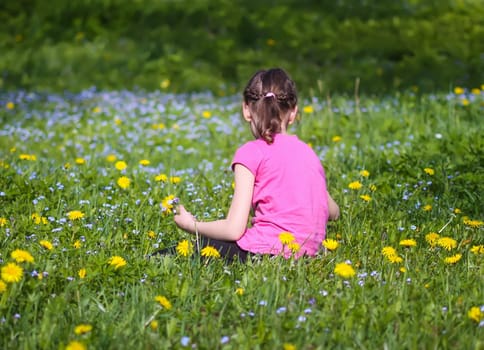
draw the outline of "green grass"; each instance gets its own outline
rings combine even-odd
[[[63,349],[75,339],[90,349],[170,349],[174,348],[225,349],[335,349],[483,349],[484,249],[483,231],[484,147],[481,122],[484,103],[482,91],[417,96],[409,92],[379,98],[338,96],[302,96],[300,106],[301,120],[291,129],[312,146],[325,166],[330,190],[343,211],[340,220],[329,224],[327,237],[339,242],[337,250],[323,252],[317,257],[297,260],[277,258],[224,265],[222,261],[176,256],[147,259],[149,253],[192,237],[176,228],[170,214],[163,214],[160,205],[166,196],[175,195],[200,219],[213,219],[224,216],[231,199],[232,174],[228,167],[235,149],[251,135],[241,118],[239,96],[215,97],[209,93],[172,95],[159,92],[102,91],[86,90],[79,94],[58,95],[17,92],[0,94],[0,219],[0,269],[13,262],[12,252],[19,248],[29,252],[35,261],[16,263],[25,270],[18,282],[8,283],[0,294],[0,348],[5,349]],[[425,237],[430,231],[455,240],[456,246],[448,250],[439,245],[431,246]],[[347,280],[333,273],[336,265],[347,260],[357,273]],[[394,264],[382,255],[383,247],[394,247],[402,261]],[[126,265],[117,269],[107,263],[112,256],[124,257]],[[180,176],[180,183],[155,181],[156,175]],[[107,155],[128,163],[124,171],[117,170]],[[121,189],[116,182],[122,175],[132,180],[129,188]],[[472,307],[480,307],[480,323],[467,316]],[[93,329],[85,334],[75,334],[75,326],[89,324]],[[154,297],[165,296],[173,307],[163,309]],[[80,210],[85,217],[70,221],[68,212]],[[413,239],[417,246],[405,247],[399,243],[405,239]],[[42,239],[54,244],[52,251],[41,246]],[[455,264],[446,263],[445,258],[462,255]],[[356,191],[348,187],[356,180],[363,186]],[[36,224],[33,213],[46,219]],[[150,160],[150,165],[140,166],[140,160]],[[372,197],[369,203],[361,198],[362,194]],[[87,270],[84,279],[78,275],[81,269]]]

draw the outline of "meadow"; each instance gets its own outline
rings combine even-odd
[[[214,254],[204,258],[192,253],[196,238],[178,230],[172,221],[175,197],[202,220],[223,217],[231,200],[233,178],[229,166],[235,148],[252,137],[240,115],[240,95],[204,93],[177,94],[161,91],[85,89],[76,93],[46,93],[17,90],[0,93],[0,348],[5,349],[393,349],[484,349],[484,240],[483,233],[484,147],[482,120],[484,108],[484,86],[468,86],[432,94],[421,94],[415,89],[380,97],[332,95],[315,92],[301,96],[299,121],[290,129],[313,147],[325,167],[329,189],[343,211],[339,221],[330,223],[318,257],[296,259],[264,258],[226,264]],[[149,258],[151,252],[176,245],[178,255]]]

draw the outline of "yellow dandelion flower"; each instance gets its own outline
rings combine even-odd
[[[283,350],[297,350],[296,346],[291,343],[284,343],[283,346]]]
[[[211,112],[206,110],[207,111],[203,111],[202,113],[202,117],[206,119],[208,119],[212,116]]]
[[[313,106],[309,105],[303,107],[303,112],[307,114],[313,113],[314,111],[314,110]]]
[[[300,243],[298,243],[294,241],[295,242],[291,242],[287,244],[287,246],[292,253],[296,253],[299,252],[300,248],[301,248],[299,244]]]
[[[363,195],[360,195],[360,198],[366,202],[372,201],[370,200],[373,198],[370,198],[372,197],[366,194]]]
[[[435,174],[435,173],[434,169],[430,168],[426,167],[428,168],[424,168],[424,171],[426,174],[431,176]]]
[[[109,265],[113,266],[116,270],[120,268],[125,266],[127,264],[125,259],[123,257],[119,256],[113,256],[108,260]]]
[[[240,287],[236,289],[235,292],[237,295],[242,296],[245,292],[243,288]]]
[[[78,220],[83,218],[85,214],[78,210],[72,210],[74,211],[69,211],[67,214],[68,219],[72,221]]]
[[[187,240],[181,240],[177,245],[176,250],[178,254],[185,257],[190,256],[193,254],[194,248],[192,242],[191,242]]]
[[[373,192],[377,190],[377,189],[376,185],[372,184],[369,186],[369,189]]]
[[[42,247],[48,250],[52,250],[53,248],[53,247],[52,243],[46,240],[41,240],[39,243]]]
[[[484,254],[484,245],[477,245],[473,246],[470,250],[473,254],[477,255],[480,254]]]
[[[66,350],[87,350],[87,347],[82,343],[78,341],[73,341],[69,342],[65,349]]]
[[[484,319],[484,314],[479,307],[475,306],[474,306],[470,308],[468,312],[468,317],[474,321],[478,323],[482,320]]]
[[[82,244],[80,240],[76,240],[73,244],[73,246],[75,249],[79,249],[80,248]]]
[[[201,251],[201,256],[206,257],[220,258],[220,254],[218,250],[215,247],[206,245]]]
[[[484,222],[477,220],[471,220],[467,218],[466,217],[463,221],[463,223],[467,226],[471,227],[472,228],[478,228],[484,225]]]
[[[25,154],[20,154],[19,157],[20,160],[34,161],[36,160],[36,156],[35,155]]]
[[[400,267],[399,271],[403,273],[406,273],[407,271],[407,269],[406,268],[402,266],[403,267]]]
[[[471,93],[475,95],[479,95],[481,92],[482,91],[478,88],[472,88],[471,91]]]
[[[117,183],[119,187],[123,189],[127,189],[130,185],[131,184],[131,180],[127,177],[125,176],[121,176],[123,177],[118,178]]]
[[[152,320],[150,323],[150,328],[154,331],[156,331],[158,329],[159,325],[158,321],[156,320]]]
[[[362,170],[358,173],[362,176],[365,177],[369,177],[370,174],[369,171],[365,170]]]
[[[398,264],[403,262],[403,258],[397,255],[390,255],[392,256],[388,256],[387,258],[389,262],[394,264]]]
[[[465,91],[462,87],[456,86],[454,89],[454,94],[459,95],[463,94]]]
[[[448,257],[445,258],[444,261],[447,264],[454,264],[461,260],[462,256],[461,254],[455,254],[455,255]]]
[[[169,310],[172,308],[172,305],[168,299],[164,296],[159,295],[155,297],[155,301],[157,301],[164,309]]]
[[[31,216],[32,219],[36,225],[42,224],[47,225],[48,223],[48,219],[42,216],[37,213],[33,213]]]
[[[102,111],[101,107],[97,106],[93,108],[92,112],[95,113],[100,113]]]
[[[156,237],[156,233],[152,230],[148,231],[147,234],[148,238],[153,239]]]
[[[168,180],[168,176],[165,174],[160,174],[156,176],[155,177],[155,181],[160,182],[167,182]]]
[[[322,243],[325,248],[331,251],[332,251],[336,250],[339,246],[339,242],[333,239],[324,239]]]
[[[7,288],[7,287],[6,283],[2,280],[0,280],[0,293],[2,293],[6,292]]]
[[[79,278],[84,279],[86,276],[87,272],[85,268],[81,268],[78,272],[78,274]]]
[[[468,106],[470,104],[470,100],[466,98],[462,98],[461,101],[462,106]]]
[[[336,264],[334,271],[334,273],[346,279],[349,278],[354,277],[356,273],[353,267],[350,265],[344,262],[342,263],[340,263]]]
[[[20,266],[14,263],[8,263],[8,264],[2,267],[1,270],[1,276],[2,280],[8,283],[16,283],[20,281],[23,275],[23,268]]]
[[[87,161],[83,158],[79,157],[75,159],[75,163],[79,165],[84,165],[86,162]]]
[[[279,238],[280,242],[284,245],[286,245],[294,241],[295,239],[294,235],[292,233],[285,231],[284,231],[279,234]]]
[[[162,199],[161,208],[162,206],[162,211],[166,214],[170,214],[172,211],[173,210],[176,199],[174,195],[169,195]]]
[[[431,211],[432,209],[432,205],[428,204],[422,207],[423,211]]]
[[[6,108],[9,110],[13,110],[15,108],[15,104],[12,102],[10,101],[6,103]]]
[[[110,155],[106,156],[106,160],[111,163],[115,162],[117,158],[116,155],[112,154],[108,154]]]
[[[462,213],[461,209],[457,208],[455,208],[453,212],[456,214],[461,214]]]
[[[120,171],[125,170],[127,167],[127,163],[124,161],[117,161],[115,164],[115,168]]]
[[[342,139],[342,137],[337,135],[332,137],[332,142],[335,142],[336,143],[341,141]]]
[[[19,249],[15,249],[11,254],[11,257],[18,263],[26,262],[31,263],[35,262],[34,261],[34,259],[32,255],[27,251]]]
[[[170,85],[171,83],[169,79],[163,79],[160,83],[160,88],[165,89],[167,89]]]
[[[171,176],[170,179],[170,183],[175,184],[177,184],[181,182],[181,177],[177,176]]]
[[[416,240],[412,239],[406,239],[402,240],[398,243],[402,246],[409,247],[413,247],[417,245],[417,244]]]
[[[358,190],[362,188],[362,184],[358,181],[354,181],[354,182],[349,183],[348,187],[353,190]]]
[[[76,335],[80,335],[88,333],[92,331],[92,325],[88,324],[80,324],[75,327],[74,332]]]
[[[114,120],[114,121],[117,126],[121,125],[123,121],[119,118],[117,116]]]
[[[440,237],[440,235],[434,232],[429,232],[425,237],[425,239],[432,247],[436,245],[438,240]]]
[[[2,217],[0,217],[0,227],[4,227],[6,226],[8,221],[7,220],[6,218]]]
[[[382,248],[382,254],[386,257],[393,255],[398,255],[397,251],[393,247],[389,246],[385,246],[387,247]]]
[[[161,130],[166,128],[165,124],[163,123],[156,123],[158,124],[154,124],[153,123],[152,128],[156,130]]]
[[[71,168],[71,164],[68,162],[63,165],[64,169],[70,169]]]
[[[139,161],[139,164],[142,166],[148,166],[150,163],[150,161],[146,159],[143,159]]]
[[[449,237],[442,237],[437,240],[437,245],[446,249],[446,250],[450,250],[457,247],[457,241]]]

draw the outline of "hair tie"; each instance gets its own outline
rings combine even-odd
[[[272,92],[267,92],[264,96],[264,98],[275,97],[277,96]]]

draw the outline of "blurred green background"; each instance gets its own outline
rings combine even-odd
[[[237,92],[256,69],[280,66],[288,70],[301,90],[352,93],[358,78],[360,93],[387,93],[397,89],[413,88],[422,91],[449,90],[452,86],[479,87],[484,83],[484,0],[283,0],[279,1],[269,0],[58,0],[1,0],[0,5],[0,88],[6,90],[22,88],[39,91],[77,91],[94,86],[103,89],[165,89],[175,92],[202,91],[210,90],[220,94]]]

